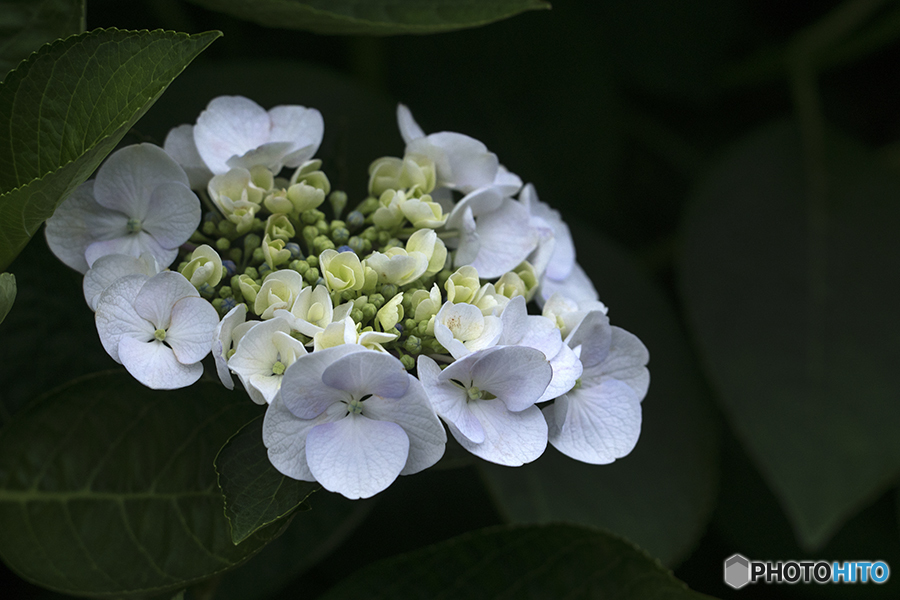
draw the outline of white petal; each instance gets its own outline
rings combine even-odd
[[[142,223],[143,230],[150,234],[162,247],[169,249],[176,248],[187,241],[201,223],[201,207],[199,199],[185,184],[177,183],[167,183],[158,186],[152,193],[146,216]]]
[[[602,363],[608,357],[612,339],[612,331],[607,315],[597,309],[588,313],[582,320],[570,333],[565,342],[572,348],[581,347],[579,358],[586,369]]]
[[[414,119],[409,108],[402,104],[398,104],[396,113],[399,129],[405,144],[409,144],[412,140],[425,137],[425,133]]]
[[[271,402],[277,393],[281,384],[282,375],[276,375],[273,370],[273,366],[279,355],[279,350],[273,338],[278,334],[287,334],[290,325],[279,319],[273,319],[259,324],[253,327],[242,337],[235,353],[228,361],[228,367],[241,376],[245,383],[245,388],[252,386],[261,394],[267,403]],[[301,348],[303,344],[297,343]]]
[[[285,406],[280,397],[276,397],[268,407],[263,421],[263,442],[267,449],[270,462],[281,473],[291,478],[306,481],[316,481],[309,469],[306,458],[306,441],[309,431],[317,425],[346,416],[346,409],[339,416],[331,412],[326,412],[311,420],[301,419],[292,414]]]
[[[640,433],[641,421],[641,405],[636,393],[627,384],[614,380],[610,380],[593,387],[584,386],[561,397],[553,404],[543,409],[548,422],[550,443],[564,454],[581,461],[592,464],[607,464],[628,454],[636,444]]]
[[[620,328],[613,326],[611,328],[612,335],[610,352],[602,364],[602,378],[612,378],[623,382],[630,386],[642,401],[649,387],[649,372],[645,365],[649,362],[649,352],[642,342],[634,335]]]
[[[362,415],[350,415],[338,421],[317,425],[308,434],[306,447],[307,461],[311,472],[315,478],[327,490],[337,492],[351,499],[368,498],[387,488],[397,477],[407,462],[409,447],[409,439],[402,427],[395,423],[370,419]]]
[[[190,189],[199,190],[204,190],[213,175],[199,154],[194,141],[193,126],[185,124],[170,130],[164,142],[164,149],[184,170],[189,179]]]
[[[494,181],[492,184],[503,196],[514,196],[522,188],[523,182],[519,176],[508,171],[503,165],[499,165]]]
[[[495,179],[499,163],[496,155],[488,151],[483,143],[463,134],[452,132],[440,132],[412,141],[407,145],[406,152],[425,155],[436,162],[438,185],[452,188],[467,193],[479,188],[491,185]]]
[[[447,439],[446,433],[429,401],[422,384],[413,376],[407,375],[410,381],[407,392],[400,398],[384,398],[380,396],[374,396],[364,401],[362,414],[374,420],[394,422],[401,426],[409,438],[409,451],[407,461],[401,473],[403,475],[417,473],[435,464],[444,454]]]
[[[199,297],[199,293],[181,273],[166,271],[156,275],[148,280],[144,285],[134,301],[134,308],[138,315],[150,322],[157,328],[168,329],[171,321],[172,308],[178,300],[188,297]]]
[[[231,391],[234,387],[234,383],[227,365],[226,353],[231,349],[233,341],[233,331],[236,326],[245,322],[247,307],[242,302],[230,310],[217,325],[212,350],[216,365],[217,373],[224,386]]]
[[[539,296],[544,302],[551,297],[554,293],[558,292],[567,297],[580,304],[598,300],[599,296],[591,281],[581,267],[575,262],[569,275],[564,281],[559,281],[544,277],[540,287]]]
[[[501,276],[505,272],[512,270],[517,266],[536,248],[538,239],[536,230],[532,227],[527,209],[517,201],[507,198],[498,210],[480,216],[477,220],[477,229],[480,241],[480,246],[477,257],[471,263],[478,271],[480,277],[489,279]]]
[[[118,279],[128,275],[141,274],[149,277],[155,275],[154,266],[142,259],[126,255],[115,254],[99,258],[86,273],[83,283],[83,289],[86,300],[91,310],[95,312],[101,294]]]
[[[239,156],[269,141],[271,121],[267,112],[252,100],[238,96],[221,96],[212,100],[198,118],[194,131],[194,138],[199,155],[214,174],[226,173],[229,169],[227,162],[232,156]]]
[[[569,391],[583,374],[583,365],[574,352],[566,345],[562,345],[556,356],[550,360],[553,376],[545,391],[537,401],[539,403],[551,400]]]
[[[348,399],[349,393],[326,385],[322,381],[322,374],[330,365],[340,358],[352,353],[367,351],[360,346],[349,344],[316,351],[301,357],[286,370],[282,380],[281,395],[286,406],[292,413],[301,418],[313,418],[319,415],[331,404]]]
[[[541,397],[552,377],[552,369],[544,354],[535,349],[519,346],[507,346],[485,350],[478,354],[478,359],[471,368],[473,382],[479,389],[490,392],[504,403],[510,411],[521,411],[532,405]]]
[[[146,342],[130,337],[124,337],[119,341],[118,354],[123,365],[139,382],[153,389],[176,389],[188,386],[195,382],[202,376],[203,370],[202,364],[198,363],[187,365],[183,364],[176,359],[173,351],[161,342],[155,340]]]
[[[371,351],[352,353],[336,360],[322,372],[321,380],[325,385],[351,393],[354,397],[360,398],[368,393],[391,398],[399,398],[405,394],[409,385],[409,376],[400,360],[393,355]]]
[[[280,172],[283,167],[283,158],[290,151],[292,144],[288,142],[268,142],[259,145],[238,156],[234,156],[227,160],[226,164],[230,169],[239,168],[250,169],[255,166],[264,166],[274,173]]]
[[[143,341],[153,339],[155,328],[152,324],[138,315],[133,306],[134,301],[140,290],[149,277],[142,275],[132,275],[118,279],[101,294],[95,315],[95,322],[101,342],[104,348],[113,359],[121,363],[118,353],[119,342],[124,337],[133,337]]]
[[[283,157],[284,165],[293,168],[298,167],[315,155],[321,143],[324,133],[324,122],[321,114],[318,110],[301,106],[292,105],[288,106],[277,106],[268,111],[272,124],[270,139],[274,142],[290,142],[292,146],[291,152]]]
[[[48,245],[53,253],[65,264],[83,274],[90,268],[85,257],[85,249],[95,239],[85,220],[86,215],[105,211],[93,198],[94,181],[88,181],[76,188],[59,206],[51,217],[46,221],[45,235]]]
[[[497,188],[491,187],[484,187],[476,190],[466,195],[454,206],[447,219],[446,226],[449,229],[459,229],[463,227],[463,215],[467,209],[471,210],[472,216],[476,217],[497,210],[503,205],[504,197]]]
[[[208,301],[199,297],[185,297],[174,303],[171,313],[171,324],[167,331],[165,342],[172,348],[177,359],[184,364],[192,364],[200,361],[210,352],[219,320],[217,311]]]
[[[477,445],[458,433],[451,424],[450,430],[459,443],[468,451],[488,461],[507,466],[519,466],[537,459],[545,450],[547,443],[547,424],[537,406],[532,406],[520,412],[510,412],[499,399],[470,402],[471,409],[485,430],[485,441]]]
[[[173,182],[189,185],[189,180],[181,167],[162,149],[155,145],[143,143],[125,147],[112,154],[98,171],[94,189],[95,198],[101,206],[124,213],[127,217],[145,220],[153,191],[160,185]]]
[[[472,380],[468,369],[472,362],[471,360],[458,361],[451,366],[462,364],[456,371],[451,371],[449,377],[442,378],[440,369],[434,360],[420,354],[417,365],[417,373],[429,399],[437,414],[446,422],[453,425],[458,433],[474,443],[481,443],[484,439],[484,431],[479,422],[467,407],[468,396],[466,390],[453,383],[451,379],[461,378],[462,385],[469,385]]]

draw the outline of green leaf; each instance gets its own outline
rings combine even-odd
[[[895,434],[900,418],[900,382],[896,375],[896,349],[900,343],[900,319],[896,308],[900,279],[900,240],[895,229],[900,220],[900,180],[881,169],[868,152],[843,138],[829,137],[827,147],[828,195],[819,203],[807,196],[804,155],[799,134],[791,123],[775,123],[731,148],[698,188],[685,222],[680,281],[686,309],[710,376],[726,414],[747,451],[782,504],[803,547],[815,550],[846,520],[894,481],[900,468],[900,437]]]
[[[82,33],[85,28],[85,0],[1,0],[0,5],[0,71],[4,76],[43,44],[74,34]]]
[[[668,300],[622,249],[606,239],[573,223],[573,234],[578,245],[578,256],[610,311],[611,322],[637,335],[650,350],[651,386],[643,403],[641,435],[634,452],[610,465],[588,465],[564,456],[551,447],[535,463],[512,469],[480,462],[481,469],[502,513],[511,521],[522,523],[540,523],[564,521],[602,527],[631,539],[668,565],[685,557],[704,531],[712,509],[716,491],[718,443],[717,428],[687,341]]]
[[[472,532],[429,547],[372,564],[346,579],[322,597],[326,600],[353,598],[405,600],[418,598],[432,600],[443,598],[490,599],[499,598],[534,599],[561,598],[575,599],[638,598],[645,600],[698,600],[709,597],[690,590],[639,548],[622,539],[601,531],[568,525],[502,527]]]
[[[264,546],[278,531],[272,528],[259,532],[238,547],[232,543],[213,466],[214,452],[259,410],[242,395],[225,392],[219,385],[204,383],[182,390],[159,392],[146,389],[123,372],[108,372],[79,379],[29,404],[0,433],[0,555],[10,567],[27,580],[63,593],[96,597],[145,596],[179,589],[237,566]]]
[[[343,0],[336,2],[332,0],[262,0],[251,2],[244,0],[189,0],[195,4],[265,26],[292,29],[298,29],[327,34],[361,34],[372,35],[436,33],[481,26],[510,17],[525,11],[550,8],[549,3],[542,0],[486,0],[478,2],[460,2],[456,0]]]
[[[241,568],[228,572],[221,581],[215,596],[215,600],[269,600],[301,574],[335,550],[364,520],[378,501],[377,497],[363,501],[349,500],[340,495],[323,491],[313,495],[307,502],[311,510],[294,518],[281,536],[268,545]]]
[[[50,217],[60,202],[92,173],[128,130],[146,111],[179,73],[221,33],[209,32],[192,36],[173,32],[122,31],[112,29],[93,31],[56,42],[43,48],[24,62],[0,84],[0,130],[4,131],[4,143],[0,145],[0,269],[5,269],[21,250],[43,221]]]
[[[283,475],[272,466],[262,441],[263,416],[259,416],[244,427],[227,441],[215,458],[215,467],[218,474],[218,484],[225,498],[226,515],[230,521],[233,543],[239,544],[261,528],[292,513],[315,491],[321,487],[315,483],[295,480]]]
[[[0,276],[0,323],[2,323],[12,307],[16,296],[16,280],[14,275],[10,273],[2,273]]]

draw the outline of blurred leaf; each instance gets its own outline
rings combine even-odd
[[[602,15],[597,26],[601,29],[610,54],[618,70],[630,81],[651,92],[678,99],[705,100],[717,92],[721,70],[726,66],[729,53],[746,35],[750,21],[742,4],[734,0],[683,0],[676,2],[665,0],[607,0],[597,5]]]
[[[285,532],[250,560],[244,567],[228,572],[223,578],[216,592],[215,600],[270,600],[274,594],[285,588],[289,583],[332,552],[342,542],[351,535],[369,514],[377,500],[357,501],[349,500],[338,494],[321,491],[306,500],[311,510],[292,519]]]
[[[74,34],[82,33],[85,28],[85,0],[1,0],[0,5],[0,71],[4,76],[43,44]]]
[[[123,372],[107,372],[79,379],[41,398],[16,415],[0,433],[0,553],[6,563],[25,579],[60,592],[97,597],[157,594],[176,589],[230,569],[252,556],[278,533],[274,528],[259,532],[238,547],[232,543],[212,465],[214,454],[230,435],[259,412],[242,394],[230,394],[217,385],[199,384],[187,389],[159,392],[146,389]]]
[[[709,372],[726,413],[750,455],[784,507],[804,548],[818,548],[846,520],[894,480],[900,468],[900,436],[895,435],[900,416],[900,381],[896,378],[895,351],[900,343],[900,326],[895,299],[900,296],[900,240],[895,231],[900,218],[900,180],[879,168],[866,152],[849,141],[834,137],[828,142],[829,193],[821,213],[806,198],[803,152],[798,132],[790,123],[778,123],[752,135],[730,150],[697,190],[685,223],[681,281],[685,305]]]
[[[96,331],[93,314],[85,302],[81,285],[82,275],[62,264],[49,250],[45,241],[41,237],[31,242],[9,269],[16,279],[17,293],[15,306],[0,326],[0,426],[4,425],[17,410],[28,401],[64,382],[85,374],[117,366],[103,349]],[[45,373],[52,373],[52,377],[29,377],[22,374],[33,372],[36,367]]]
[[[209,32],[193,36],[172,32],[135,32],[110,29],[80,34],[41,48],[0,83],[0,126],[7,140],[0,148],[0,269],[5,269],[21,250],[43,221],[50,217],[60,202],[92,173],[128,130],[146,111],[179,73],[221,33]]]
[[[195,4],[265,26],[292,29],[298,29],[327,34],[359,34],[368,35],[436,33],[481,26],[516,15],[524,11],[550,8],[550,4],[542,0],[483,0],[479,2],[460,2],[456,0],[346,0],[339,2],[324,0],[189,0]]]
[[[10,273],[2,273],[0,276],[0,323],[2,323],[12,307],[16,296],[16,280],[14,275]]]
[[[302,504],[313,492],[320,488],[316,483],[295,480],[283,475],[272,466],[262,441],[263,416],[259,416],[245,426],[227,441],[215,458],[215,467],[218,474],[218,483],[225,500],[225,511],[230,523],[233,542],[239,544],[256,531],[289,514]]]
[[[634,452],[610,465],[589,465],[570,459],[550,447],[535,463],[514,469],[479,462],[501,510],[514,522],[537,523],[564,521],[603,527],[634,541],[666,564],[674,564],[686,556],[704,531],[713,506],[717,475],[718,433],[688,345],[670,303],[624,251],[601,236],[572,224],[580,261],[596,285],[601,298],[610,308],[611,322],[636,334],[650,350],[651,385],[643,406],[642,433]]]
[[[683,600],[710,598],[690,590],[641,550],[624,540],[601,531],[568,525],[499,527],[472,532],[410,553],[375,563],[352,575],[324,596],[326,600],[364,597],[369,599],[388,598],[400,600],[451,598],[484,599],[491,598],[543,599],[552,598],[627,598]]]

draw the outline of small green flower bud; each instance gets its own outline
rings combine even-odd
[[[382,296],[386,298],[389,297],[393,298],[398,292],[398,287],[394,284],[387,283],[380,286],[379,291]]]
[[[375,316],[378,310],[376,306],[370,302],[364,305],[361,310],[362,314],[362,319],[360,322],[366,323],[371,321]]]
[[[364,240],[358,236],[353,236],[348,239],[347,244],[355,253],[360,254],[364,253]]]
[[[401,363],[402,363],[406,370],[411,370],[415,367],[416,361],[412,356],[408,355],[402,355],[400,358]]]
[[[380,205],[378,198],[372,197],[368,197],[359,204],[356,210],[366,216],[374,212]]]
[[[377,240],[380,246],[385,246],[391,238],[390,232],[382,230],[378,232]]]
[[[330,229],[328,223],[323,220],[319,220],[315,225],[318,231],[318,234],[327,236],[330,235]]]
[[[229,259],[236,263],[240,263],[243,253],[240,248],[233,247],[228,250],[227,255]]]
[[[216,222],[211,221],[207,221],[203,223],[201,231],[208,236],[212,236],[218,231]]]
[[[220,234],[227,236],[232,236],[237,235],[237,226],[229,220],[223,220],[218,223],[217,228]]]
[[[333,241],[324,235],[320,235],[314,239],[313,243],[316,253],[321,254],[324,250],[329,249],[334,249],[335,245]]]
[[[194,231],[191,235],[189,239],[190,242],[197,244],[203,243],[208,239],[199,231]]]
[[[316,268],[309,268],[303,276],[306,281],[311,285],[316,284],[320,276],[319,270]]]
[[[304,260],[297,259],[292,261],[288,267],[302,275],[306,273],[309,269],[309,263]]]
[[[251,278],[255,280],[259,280],[260,276],[256,268],[252,267],[247,267],[244,272],[244,274]]]
[[[319,221],[321,213],[314,209],[310,209],[302,212],[301,215],[301,220],[304,224],[309,225],[315,225]]]
[[[348,228],[352,231],[358,230],[359,228],[363,227],[365,221],[365,217],[360,211],[354,210],[347,215],[346,223]]]
[[[403,321],[403,325],[404,331],[409,331],[415,328],[416,324],[415,320],[408,318]]]
[[[244,239],[244,251],[247,253],[252,253],[255,249],[259,248],[262,242],[262,237],[252,233],[247,235]]]
[[[417,355],[421,352],[422,348],[422,343],[421,339],[415,336],[411,335],[407,339],[403,346],[410,354]]]
[[[359,236],[372,243],[377,242],[378,236],[378,230],[375,228],[370,226],[364,230]]]
[[[357,309],[353,309],[352,311],[351,309],[350,315],[354,322],[359,323],[363,322],[363,314],[361,310]]]
[[[368,296],[369,301],[377,308],[375,309],[380,309],[384,305],[385,301],[385,297],[380,293],[376,293]]]
[[[212,300],[212,304],[215,309],[219,312],[221,313],[221,310],[223,305],[224,299],[222,298],[216,298]]]
[[[339,217],[347,204],[348,198],[346,193],[342,191],[336,190],[331,193],[328,198],[335,216]]]
[[[216,247],[220,252],[224,252],[229,250],[231,244],[228,238],[223,238],[216,239]]]
[[[252,258],[253,263],[261,263],[265,261],[265,251],[261,248],[257,248],[253,251]]]
[[[349,230],[343,227],[341,227],[336,229],[332,230],[332,239],[335,244],[342,245],[347,243],[350,238]]]
[[[318,257],[319,256],[313,255],[306,257],[306,261],[310,267],[318,267],[319,262]]]
[[[233,297],[232,287],[226,285],[219,288],[218,293],[219,297],[225,298]]]

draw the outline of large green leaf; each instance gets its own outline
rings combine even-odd
[[[4,269],[21,250],[43,221],[50,217],[57,206],[76,186],[85,181],[133,124],[140,118],[178,74],[221,33],[209,32],[192,36],[175,32],[96,30],[45,46],[6,77],[0,85],[0,130],[4,131],[4,140],[0,147],[0,269]]]
[[[455,0],[263,0],[251,2],[247,0],[189,0],[208,9],[222,12],[269,27],[299,29],[328,34],[421,34],[443,32],[485,25],[530,10],[551,8],[545,0],[485,0],[477,2],[462,2]]]
[[[16,296],[16,280],[14,275],[10,273],[2,273],[0,276],[0,322],[1,324],[12,307]]]
[[[629,538],[669,565],[685,557],[704,531],[715,497],[718,446],[716,427],[695,366],[695,362],[670,303],[622,249],[591,231],[573,226],[580,260],[596,285],[602,299],[610,308],[611,322],[637,334],[650,350],[651,385],[643,406],[642,433],[634,452],[610,465],[588,465],[569,458],[551,448],[534,463],[513,469],[482,463],[482,470],[502,512],[514,522],[540,522],[567,521],[603,527]]]
[[[85,28],[85,0],[1,0],[0,5],[0,74],[4,75],[44,44],[74,34],[82,33]]]
[[[218,474],[218,483],[225,499],[226,514],[230,522],[233,542],[238,545],[255,532],[269,524],[288,515],[296,509],[315,491],[321,487],[315,483],[295,480],[283,475],[272,466],[262,441],[263,416],[259,416],[236,433],[221,449],[215,459],[215,467]]]
[[[831,138],[827,146],[827,197],[808,197],[801,140],[793,125],[779,122],[751,136],[728,151],[698,189],[685,223],[681,281],[685,305],[707,368],[725,412],[750,455],[784,507],[804,548],[812,549],[822,544],[843,522],[895,480],[900,467],[900,438],[896,430],[900,417],[900,380],[896,375],[896,350],[900,343],[900,322],[895,301],[900,295],[900,238],[895,229],[900,220],[900,180],[881,169],[865,150],[842,138]]]
[[[585,599],[626,598],[681,600],[698,600],[709,597],[690,590],[641,550],[624,540],[601,531],[568,525],[502,527],[472,532],[429,547],[370,565],[347,579],[323,597],[327,600],[356,598],[401,600],[455,598],[480,599],[509,598],[542,600],[550,598]]]
[[[291,521],[285,532],[239,569],[228,572],[222,579],[215,595],[215,600],[271,600],[275,594],[285,588],[300,575],[318,563],[354,532],[366,518],[379,500],[354,501],[337,494],[320,491],[306,501],[311,510],[298,515]]]
[[[171,392],[155,392],[140,385],[124,372],[91,375],[55,390],[19,412],[0,434],[0,557],[25,579],[64,593],[100,597],[148,595],[178,588],[233,568],[263,547],[278,531],[265,529],[238,546],[233,545],[213,467],[215,453],[233,432],[253,417],[259,410],[242,395],[225,392],[220,386],[207,383]]]

